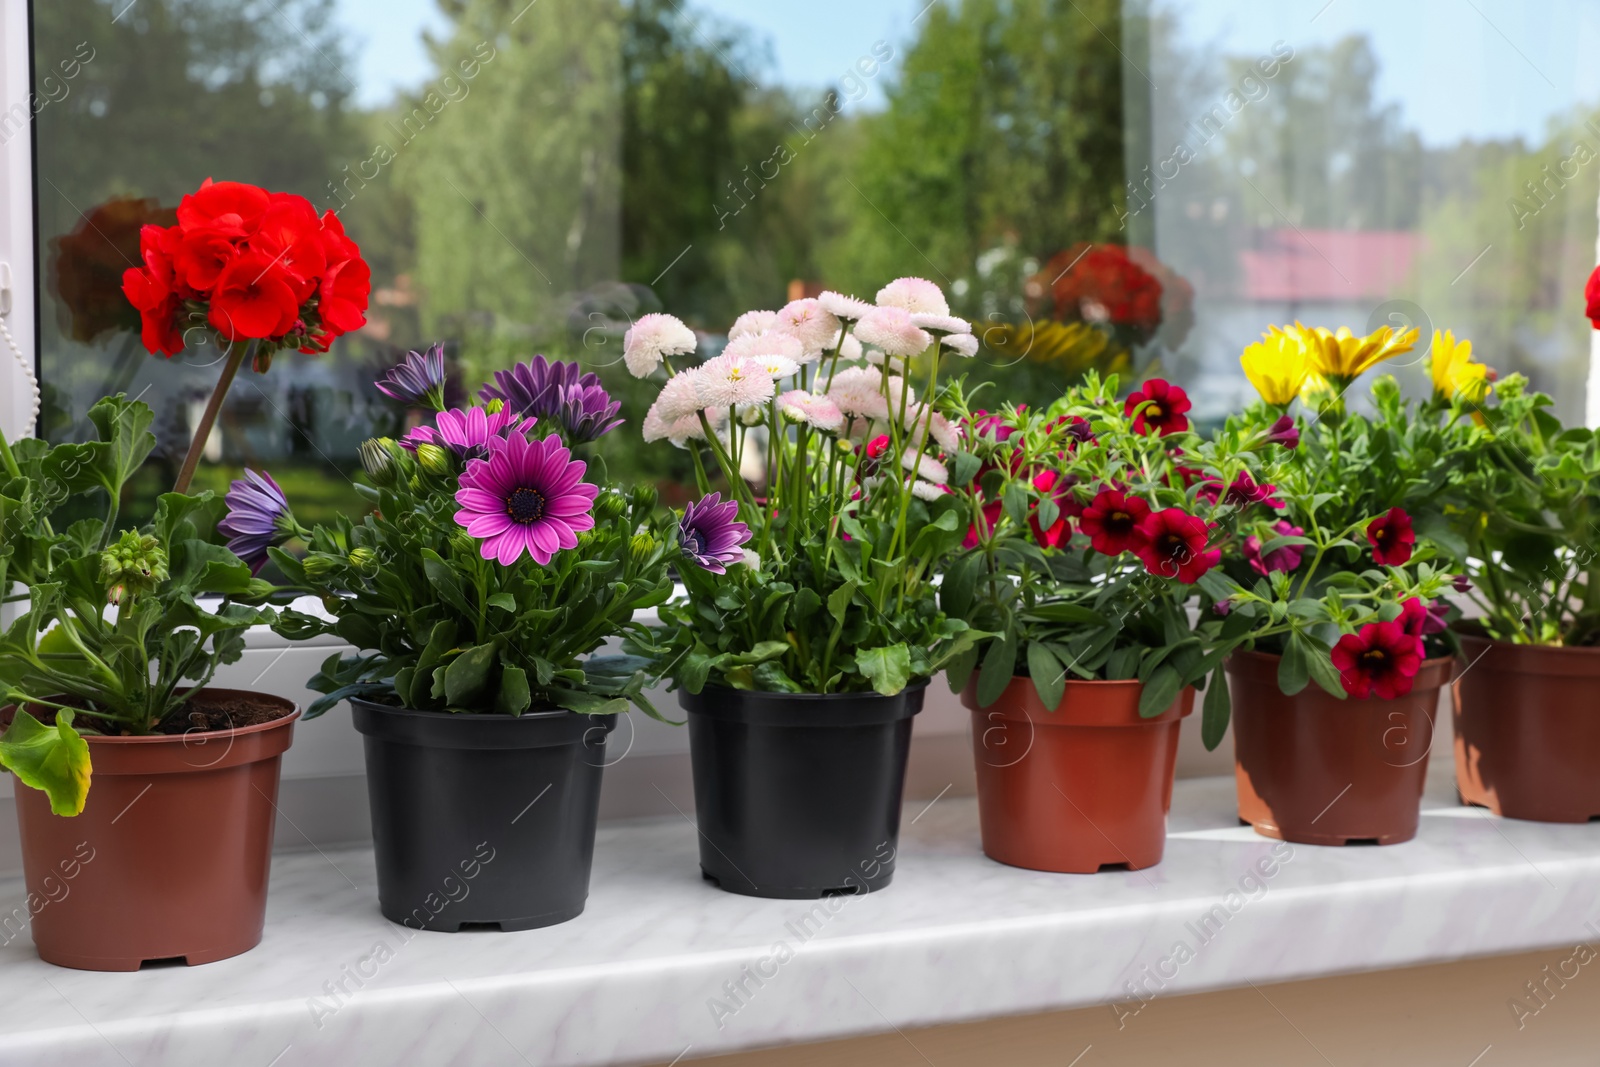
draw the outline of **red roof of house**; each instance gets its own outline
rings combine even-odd
[[[1241,296],[1255,301],[1340,301],[1364,298],[1384,298],[1408,286],[1413,265],[1424,240],[1421,234],[1408,231],[1358,231],[1282,228],[1248,231],[1249,246],[1239,249]]]

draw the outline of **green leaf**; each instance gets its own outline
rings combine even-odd
[[[476,710],[490,673],[498,655],[498,642],[493,641],[463,650],[445,669],[444,680],[444,696],[450,706],[472,710]]]
[[[1215,669],[1205,693],[1201,723],[1203,744],[1208,751],[1215,750],[1225,734],[1230,716],[1230,697],[1223,667],[1219,664]]]
[[[1289,638],[1279,664],[1278,679],[1279,689],[1286,695],[1294,695],[1303,690],[1310,680],[1310,670],[1303,637],[1297,633],[1292,633]]]
[[[531,706],[531,694],[526,673],[522,668],[508,665],[502,668],[500,684],[495,697],[494,710],[499,714],[519,715]]]
[[[1167,710],[1173,703],[1182,687],[1182,680],[1177,670],[1168,665],[1163,665],[1155,671],[1145,684],[1140,696],[1139,713],[1144,719],[1158,716]]]
[[[901,692],[909,681],[910,673],[910,654],[908,646],[902,642],[893,645],[861,650],[857,654],[857,668],[860,673],[872,681],[874,689],[882,695],[891,696]]]
[[[486,601],[488,605],[495,607],[508,612],[516,612],[518,603],[513,595],[507,592],[501,592],[489,596]]]
[[[819,594],[813,589],[808,586],[797,590],[790,603],[789,610],[789,618],[792,625],[798,626],[814,615],[822,605],[822,600]]]
[[[563,687],[553,686],[548,690],[552,700],[559,706],[576,713],[593,715],[614,714],[623,714],[628,711],[629,703],[627,699],[622,697],[605,698],[585,691]]]
[[[939,596],[941,607],[948,616],[966,619],[971,608],[978,573],[982,565],[982,556],[974,551],[958,559],[945,571],[941,584]]]
[[[966,686],[978,662],[979,650],[975,645],[964,650],[952,659],[947,668],[947,682],[952,692],[961,692]]]
[[[1064,691],[1066,670],[1044,642],[1035,641],[1028,644],[1026,653],[1030,677],[1041,702],[1047,711],[1055,711],[1061,703]]]
[[[1306,656],[1311,676],[1324,691],[1341,700],[1346,699],[1347,694],[1342,684],[1340,672],[1332,663],[1328,650],[1319,645],[1312,645],[1309,641]]]
[[[154,447],[157,440],[148,429],[154,420],[154,413],[149,406],[139,401],[128,401],[122,394],[103,398],[91,406],[87,414],[99,432],[100,441],[105,443],[110,467],[102,473],[102,483],[112,493],[120,492],[122,486],[142,464]]]
[[[858,585],[857,581],[852,579],[847,581],[830,595],[827,602],[830,615],[839,623],[843,623],[851,600]]]
[[[88,745],[71,726],[73,712],[66,710],[58,711],[54,728],[45,726],[20,707],[14,714],[13,721],[0,740],[0,764],[14,773],[22,784],[46,792],[53,814],[73,817],[82,812],[90,784],[91,770]]]
[[[998,699],[1010,682],[1014,674],[1017,649],[1014,635],[1008,632],[989,645],[984,656],[977,687],[977,696],[980,707],[989,707]]]
[[[1092,609],[1064,601],[1054,601],[1039,604],[1028,609],[1023,613],[1027,618],[1050,622],[1103,626],[1109,623],[1103,614]]]

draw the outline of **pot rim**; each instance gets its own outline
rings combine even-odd
[[[215,731],[187,731],[177,734],[109,735],[80,732],[80,736],[90,745],[128,745],[193,744],[196,737],[226,739],[267,732],[293,723],[301,717],[303,711],[298,704],[286,698],[273,694],[229,688],[206,686],[203,691],[209,693],[231,693],[279,702],[290,709],[287,713],[267,722]],[[9,716],[18,706],[13,703],[0,708],[0,718],[9,723]]]
[[[1528,644],[1493,638],[1486,635],[1451,629],[1463,643],[1469,642],[1490,647],[1501,647],[1526,651],[1532,654],[1544,653],[1567,654],[1575,656],[1587,656],[1600,659],[1600,645],[1592,646],[1579,646]]]
[[[769,692],[708,685],[696,694],[681,688],[677,691],[680,705],[688,716],[703,719],[714,719],[765,727],[847,729],[882,726],[910,719],[921,712],[929,682],[925,679],[890,696],[875,691],[825,694]]]
[[[900,692],[890,695],[881,694],[873,690],[858,692],[830,693],[790,693],[778,691],[746,690],[707,683],[697,695],[702,696],[708,692],[742,694],[755,698],[780,698],[784,700],[801,702],[814,700],[820,702],[867,699],[895,700],[915,692],[925,690],[932,683],[930,678],[906,684]]]
[[[429,720],[478,721],[517,721],[524,720],[547,721],[567,716],[576,716],[596,721],[617,717],[618,713],[611,713],[600,715],[588,715],[562,708],[526,712],[520,715],[483,712],[454,712],[408,708],[375,702],[361,697],[348,697],[348,701],[353,705],[360,704],[371,709],[400,717]]]

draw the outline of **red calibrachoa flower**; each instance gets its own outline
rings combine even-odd
[[[1392,699],[1410,692],[1424,656],[1422,638],[1407,633],[1400,620],[1365,624],[1358,633],[1343,635],[1331,651],[1332,663],[1339,672],[1342,686],[1349,695],[1359,698],[1375,696],[1381,699]],[[1414,597],[1412,603],[1421,604]]]
[[[1366,528],[1367,538],[1372,547],[1374,560],[1381,565],[1392,566],[1404,565],[1412,556],[1416,539],[1411,518],[1402,508],[1395,507],[1385,514],[1371,521]]]
[[[1068,508],[1072,499],[1069,480],[1052,470],[1045,470],[1036,475],[1032,481],[1034,488],[1042,494],[1054,500],[1060,510],[1059,518],[1048,528],[1044,528],[1038,517],[1038,509],[1034,508],[1029,516],[1029,524],[1039,545],[1044,548],[1058,548],[1070,539],[1071,534]]]
[[[142,265],[123,273],[123,292],[141,316],[143,342],[148,351],[173,356],[185,348],[184,330],[206,325],[224,342],[258,341],[257,369],[263,369],[275,350],[292,347],[308,353],[325,352],[334,338],[364,325],[371,280],[370,269],[332,211],[319,217],[308,199],[239,182],[214,182],[208,178],[195,193],[184,197],[176,210],[176,226],[145,226],[140,235]]]
[[[1150,573],[1163,577],[1174,578],[1184,584],[1192,584],[1221,561],[1221,550],[1206,548],[1211,526],[1204,520],[1175,507],[1150,514],[1139,523],[1141,545],[1135,550]]]
[[[1125,402],[1125,415],[1134,416],[1133,430],[1141,434],[1154,430],[1165,436],[1189,429],[1189,421],[1185,414],[1193,407],[1184,390],[1161,379],[1152,379],[1145,382],[1139,391],[1132,393]]]
[[[1257,504],[1263,504],[1275,510],[1285,508],[1285,501],[1275,496],[1276,486],[1269,484],[1258,484],[1248,472],[1241,472],[1223,493],[1221,482],[1215,479],[1205,480],[1197,494],[1212,504],[1221,504],[1242,508]]]
[[[1082,514],[1080,524],[1081,531],[1089,537],[1094,550],[1108,556],[1114,556],[1126,551],[1137,551],[1142,543],[1141,522],[1150,515],[1149,505],[1141,498],[1127,495],[1123,490],[1107,487],[1100,490]]]
[[[1301,564],[1306,545],[1288,545],[1279,547],[1264,555],[1260,552],[1264,544],[1258,535],[1252,534],[1245,539],[1242,556],[1255,572],[1264,576],[1274,572],[1292,572]],[[1304,529],[1280,519],[1273,525],[1277,535],[1299,537],[1304,535]]]
[[[1002,502],[994,501],[984,505],[981,510],[981,521],[984,527],[981,532],[976,523],[969,525],[969,529],[963,543],[963,548],[968,549],[975,548],[981,543],[981,539],[988,536],[998,522],[1003,509]]]

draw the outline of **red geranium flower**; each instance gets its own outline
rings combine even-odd
[[[1596,267],[1587,281],[1585,290],[1586,302],[1586,315],[1590,319],[1594,329],[1600,330],[1600,267]]]
[[[1372,547],[1374,560],[1379,564],[1397,566],[1405,564],[1412,556],[1416,538],[1411,518],[1403,509],[1395,507],[1385,514],[1371,521],[1367,526],[1366,535]]]
[[[1169,508],[1147,516],[1139,525],[1142,542],[1136,551],[1150,573],[1169,578],[1175,577],[1184,584],[1191,584],[1220,562],[1221,550],[1206,548],[1211,524],[1179,508]]]
[[[1124,415],[1134,415],[1136,409],[1142,408],[1134,418],[1133,431],[1142,434],[1154,429],[1164,436],[1189,429],[1189,421],[1185,414],[1193,407],[1184,390],[1161,379],[1151,379],[1126,399]]]
[[[175,228],[177,239],[173,265],[175,271],[190,288],[197,291],[211,290],[224,268],[238,253],[238,248],[232,240],[215,230],[195,229],[185,234]]]
[[[1126,551],[1137,551],[1142,543],[1141,522],[1150,515],[1150,508],[1144,500],[1135,496],[1131,497],[1119,489],[1107,487],[1100,490],[1082,514],[1080,524],[1081,531],[1091,539],[1091,544],[1095,551],[1112,557]]]
[[[209,176],[195,193],[183,197],[177,210],[178,224],[185,233],[198,229],[210,229],[232,238],[243,238],[254,230],[269,202],[269,193],[256,186],[233,181],[214,182]]]
[[[1374,695],[1381,699],[1393,699],[1410,691],[1415,677],[1423,661],[1422,638],[1407,633],[1399,620],[1365,624],[1358,633],[1341,636],[1331,653],[1333,665],[1339,670],[1341,684],[1349,695],[1360,698]]]
[[[230,341],[281,336],[294,327],[298,318],[299,302],[287,276],[266,254],[257,252],[246,252],[233,260],[220,275],[212,293],[208,320],[221,336]]]
[[[1057,548],[1071,536],[1066,502],[1072,499],[1069,483],[1053,470],[1045,470],[1036,475],[1032,481],[1034,488],[1056,502],[1060,512],[1055,522],[1048,529],[1041,526],[1036,506],[1029,517],[1029,524],[1039,545],[1046,548]]]

